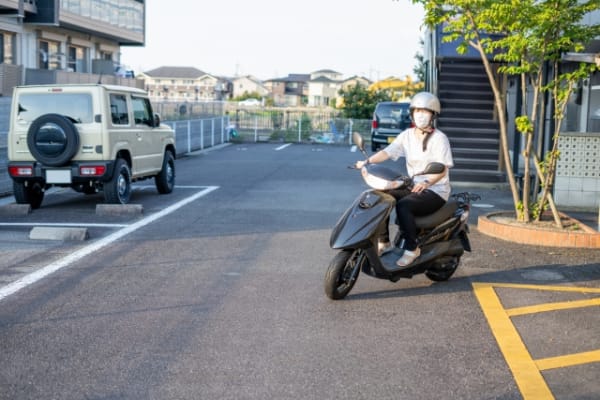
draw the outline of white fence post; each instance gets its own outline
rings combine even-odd
[[[353,125],[353,121],[351,118],[349,121],[349,139],[349,144],[351,145],[353,144],[352,137]]]
[[[254,124],[255,142],[259,141],[258,140],[258,117],[256,114],[254,120]]]
[[[204,149],[204,120],[200,120],[200,138],[201,142],[200,147],[202,149]]]
[[[225,117],[221,117],[221,144],[224,144],[225,142]]]
[[[215,134],[214,119],[215,118],[211,119],[211,146],[214,147],[215,143]]]
[[[187,123],[187,136],[188,148],[188,152],[189,154],[192,150],[191,130],[191,120],[188,120]]]
[[[301,134],[302,122],[302,118],[299,118],[298,123],[298,143],[301,143]]]

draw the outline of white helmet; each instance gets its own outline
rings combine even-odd
[[[411,116],[414,108],[426,109],[434,113],[434,117],[441,112],[441,107],[439,99],[433,94],[428,92],[420,92],[413,96],[410,105],[410,110]]]

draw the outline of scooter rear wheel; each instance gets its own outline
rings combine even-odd
[[[354,250],[342,250],[332,259],[325,275],[324,286],[325,292],[328,297],[333,300],[337,300],[342,299],[350,292],[357,280],[360,270],[364,263],[368,262],[367,258],[364,252],[358,248]]]
[[[441,259],[437,260],[437,265],[431,268],[424,273],[430,280],[437,282],[441,282],[446,281],[453,275],[457,268],[460,262],[460,256],[453,256],[451,257],[445,257]]]

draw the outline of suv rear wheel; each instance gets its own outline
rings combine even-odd
[[[44,197],[44,190],[43,185],[39,182],[19,182],[13,181],[13,193],[17,204],[29,204],[32,209],[36,209],[40,208],[42,202]]]
[[[112,177],[110,181],[104,183],[103,187],[105,202],[113,204],[126,204],[130,201],[132,189],[131,186],[131,171],[126,161],[122,158],[118,158],[115,164],[115,169]]]

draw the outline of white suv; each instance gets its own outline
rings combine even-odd
[[[52,186],[70,187],[79,192],[90,194],[102,191],[106,202],[124,204],[130,202],[132,181],[154,178],[157,190],[162,194],[171,193],[175,184],[175,139],[173,130],[161,124],[158,115],[154,114],[146,92],[137,88],[96,84],[80,84],[76,85],[55,85],[19,86],[14,89],[8,137],[8,171],[13,181],[14,195],[17,203],[30,204],[32,208],[39,208],[43,200],[45,190]]]

